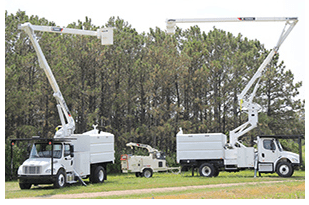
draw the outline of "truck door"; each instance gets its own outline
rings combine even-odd
[[[62,162],[65,167],[66,171],[66,172],[70,172],[73,171],[73,157],[71,156],[70,145],[68,144],[64,144],[64,145],[63,161]]]
[[[277,160],[279,152],[278,147],[277,147],[275,142],[274,139],[270,138],[262,138],[259,143],[259,162],[269,163],[273,163]]]

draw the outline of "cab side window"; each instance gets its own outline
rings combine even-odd
[[[264,139],[263,144],[264,149],[271,150],[276,150],[276,148],[273,140],[265,140]]]
[[[71,154],[70,151],[70,146],[66,144],[64,146],[64,156],[69,156]]]

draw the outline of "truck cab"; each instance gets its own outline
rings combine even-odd
[[[22,165],[19,167],[18,172],[19,184],[21,189],[29,189],[32,184],[47,184],[54,183],[55,187],[62,187],[68,181],[67,177],[73,176],[74,169],[73,168],[74,150],[74,146],[67,142],[57,141],[55,142],[51,141],[39,140],[32,144],[30,154],[28,159],[24,161]]]
[[[298,154],[286,151],[284,151],[278,139],[270,136],[258,136],[257,138],[258,154],[257,152],[258,158],[258,171],[261,173],[272,173],[276,172],[279,176],[284,177],[289,177],[293,175],[295,167],[300,165],[300,159]]]

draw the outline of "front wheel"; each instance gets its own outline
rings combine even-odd
[[[66,183],[66,175],[64,171],[65,170],[60,169],[57,174],[56,176],[56,180],[54,184],[54,187],[57,188],[61,188],[65,187]]]
[[[276,171],[279,176],[282,177],[291,177],[293,175],[294,171],[293,167],[292,166],[289,162],[280,162],[277,166],[277,167]]]
[[[20,190],[21,189],[30,189],[32,185],[31,183],[19,183]]]

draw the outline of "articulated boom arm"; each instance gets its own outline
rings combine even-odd
[[[18,26],[18,29],[24,30],[28,35],[34,47],[37,54],[40,67],[44,70],[45,73],[54,92],[53,96],[57,99],[57,107],[62,126],[62,128],[57,131],[54,137],[68,137],[74,133],[75,127],[75,123],[73,118],[70,112],[64,99],[54,76],[48,64],[35,35],[34,31],[40,31],[60,33],[66,33],[83,35],[87,35],[96,36],[102,40],[102,44],[107,45],[114,43],[112,38],[113,34],[113,30],[110,28],[98,29],[98,31],[88,31],[76,29],[58,28],[59,27],[39,26],[33,25],[30,23],[25,23]]]
[[[257,71],[246,86],[238,97],[240,108],[247,112],[248,116],[248,121],[230,132],[230,144],[234,147],[236,143],[242,145],[238,140],[243,135],[256,127],[258,122],[258,114],[261,110],[261,106],[257,104],[252,102],[258,88],[261,75],[266,66],[269,64],[273,57],[277,52],[284,41],[297,23],[299,18],[295,17],[238,17],[236,18],[215,18],[181,19],[170,19],[166,20],[167,29],[167,33],[172,34],[175,32],[176,23],[198,23],[221,22],[265,22],[282,21],[286,22],[286,23],[277,43],[275,47],[273,48],[264,61],[260,66]],[[247,95],[249,90],[254,86],[253,92],[249,95]]]
[[[231,131],[230,132],[230,143],[233,147],[237,143],[243,145],[237,140],[242,136],[251,130],[257,127],[258,121],[258,114],[261,110],[261,106],[259,104],[252,102],[257,90],[259,86],[259,82],[263,71],[270,62],[279,49],[282,44],[286,38],[292,30],[298,21],[297,18],[290,21],[287,21],[283,30],[275,47],[271,51],[263,62],[260,66],[257,71],[246,86],[238,97],[240,107],[240,111],[243,107],[243,109],[248,115],[248,121]],[[249,89],[254,86],[253,92],[247,96]],[[287,26],[289,26],[287,30],[286,29]]]
[[[34,31],[48,32],[57,33],[73,34],[82,35],[95,36],[99,39],[101,39],[101,44],[104,45],[112,45],[113,43],[113,28],[101,28],[96,30],[98,31],[84,30],[78,29],[64,28],[47,26],[43,26],[33,25],[29,23],[24,23],[26,24],[22,24],[21,27],[28,26]]]
[[[176,25],[176,23],[207,23],[226,22],[268,22],[281,21],[285,21],[296,20],[297,22],[297,17],[236,17],[232,18],[198,18],[178,19],[168,19],[166,20],[167,32],[169,34],[174,34]]]
[[[156,152],[158,152],[158,150],[151,147],[151,146],[144,144],[129,142],[131,143],[127,143],[126,146],[131,147],[132,150],[134,146],[135,147],[139,147],[147,149],[149,153]]]

